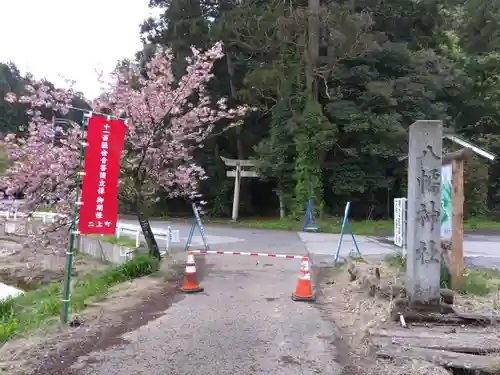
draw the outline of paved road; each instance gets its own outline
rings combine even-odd
[[[124,336],[126,343],[80,359],[73,367],[81,375],[137,375],[141,374],[156,375],[269,375],[274,374],[285,375],[340,374],[340,367],[335,361],[336,352],[333,343],[336,337],[335,326],[324,317],[314,304],[292,301],[290,297],[295,288],[300,267],[300,260],[218,255],[207,255],[197,259],[199,270],[204,276],[201,282],[206,292],[189,295],[172,305],[163,316]],[[297,233],[208,227],[207,232],[209,238],[220,240],[215,248],[230,251],[269,251],[292,254],[302,254],[306,251]],[[224,237],[242,239],[222,244]],[[187,236],[188,226],[182,226],[182,236]]]
[[[283,239],[295,237],[295,233],[257,229],[239,228],[232,228],[225,226],[210,225],[205,227],[210,247],[218,250],[233,243],[238,243],[248,251],[276,252],[280,249],[287,250],[282,247]],[[466,233],[464,237],[464,253],[470,264],[480,266],[492,266],[500,268],[500,234],[482,234]],[[305,247],[318,261],[330,261],[336,250],[339,239],[339,234],[323,233],[298,233]],[[391,245],[392,240],[387,238],[380,238],[361,236],[355,236],[362,254],[367,255],[380,255],[385,254],[398,249]],[[181,243],[178,247],[183,248],[189,232],[190,225],[186,224],[163,222],[157,221],[152,223],[153,228],[166,230],[169,225],[173,228],[180,231]],[[347,234],[343,240],[340,254],[341,258],[356,248],[351,237]],[[193,244],[198,246],[202,245],[201,237],[197,234],[193,240]],[[122,223],[137,224],[136,220],[121,220]]]
[[[210,255],[197,258],[199,272],[203,277],[201,283],[206,292],[186,296],[175,303],[161,316],[138,329],[123,336],[125,343],[80,358],[72,367],[81,375],[138,375],[142,374],[155,375],[247,375],[278,375],[341,374],[341,367],[335,362],[336,350],[334,343],[337,333],[333,324],[324,317],[314,304],[294,302],[289,298],[295,287],[300,265],[299,260],[222,255]],[[252,251],[291,254],[303,254],[307,249],[315,263],[330,262],[337,246],[338,234],[301,233],[246,229],[235,229],[217,226],[206,226],[206,232],[212,249],[228,251]],[[392,246],[373,238],[357,236],[358,244],[363,255],[382,255],[394,250]],[[482,252],[495,256],[496,239],[468,237],[466,249],[476,255]],[[186,239],[190,225],[173,223],[173,229],[179,229],[181,238]],[[346,237],[341,252],[342,257],[354,249],[352,239]],[[154,228],[165,228],[170,224],[165,222],[152,222]],[[199,236],[194,240],[201,244]]]
[[[465,265],[473,267],[483,267],[500,269],[500,235],[493,233],[489,234],[468,232],[464,234],[464,247]],[[382,242],[388,243],[393,241],[391,237],[382,239]]]
[[[287,232],[277,236],[269,235],[276,231],[242,228],[232,228],[225,226],[210,225],[205,227],[206,235],[209,243],[214,249],[218,249],[219,245],[226,245],[235,243],[246,242],[245,248],[249,249],[251,246],[254,251],[261,251],[260,248],[267,248],[271,246],[279,245],[283,239],[289,239],[291,234],[294,241],[298,240],[294,232]],[[177,222],[159,221],[151,221],[152,228],[164,231],[170,226],[174,230],[179,230],[180,233],[181,247],[185,245],[191,226],[192,225]],[[197,229],[192,240],[192,245],[199,246],[203,244],[201,236]],[[131,225],[138,225],[137,221],[132,219],[126,220],[121,219],[120,223]],[[272,253],[272,250],[267,251]]]

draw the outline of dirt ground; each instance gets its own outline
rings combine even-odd
[[[124,333],[137,328],[158,317],[178,299],[183,298],[182,294],[177,293],[178,280],[183,270],[182,265],[167,259],[162,262],[162,269],[158,274],[119,285],[104,299],[95,302],[78,316],[83,323],[78,327],[72,328],[60,325],[56,320],[42,331],[32,332],[26,337],[10,341],[0,348],[0,374],[11,375],[49,374],[54,375],[75,375],[74,371],[68,369],[77,359],[95,350],[103,349],[120,343],[121,337]],[[317,280],[321,282],[319,296],[316,304],[322,311],[339,328],[340,338],[331,344],[337,346],[338,356],[337,361],[344,366],[343,375],[451,375],[446,369],[425,361],[413,360],[383,360],[376,357],[367,333],[368,329],[382,326],[389,323],[391,305],[389,301],[374,297],[369,297],[367,291],[357,282],[350,282],[345,268],[322,268],[322,275]],[[375,267],[379,267],[384,281],[398,283],[400,274],[395,270],[386,266],[381,259],[371,259],[366,263],[356,263],[356,266],[368,273]],[[468,311],[475,311],[493,306],[488,298],[480,300],[461,297],[456,297],[456,305]],[[17,254],[18,264],[22,264],[21,254]],[[85,258],[78,267],[85,267]]]
[[[378,297],[370,297],[366,288],[360,285],[359,281],[350,281],[346,266],[338,268],[330,268],[324,269],[321,285],[321,293],[318,303],[324,314],[334,321],[340,331],[340,339],[335,343],[340,353],[338,360],[344,367],[343,375],[426,375],[451,374],[446,369],[426,361],[414,360],[388,360],[376,358],[375,351],[369,337],[368,330],[374,328],[391,325],[398,326],[390,321],[391,302]],[[371,274],[375,267],[379,268],[386,283],[401,285],[400,279],[401,273],[385,265],[382,259],[372,259],[364,263],[356,263],[357,268]],[[488,299],[480,300],[462,297],[455,297],[455,303],[461,310],[472,311],[492,311]]]
[[[183,269],[182,265],[170,259],[164,259],[162,263],[160,272],[154,275],[118,285],[114,287],[107,297],[93,303],[77,317],[83,324],[74,328],[63,326],[55,318],[52,325],[47,325],[43,331],[32,332],[26,337],[10,341],[0,348],[0,375],[29,375],[33,374],[70,375],[75,373],[68,369],[78,358],[96,350],[102,349],[119,343],[122,334],[145,324],[158,316],[169,307],[176,298],[183,298],[183,295],[177,295],[177,289],[178,281]]]
[[[41,284],[46,284],[51,282],[60,280],[63,275],[65,264],[65,251],[55,252],[51,250],[37,248],[27,237],[11,235],[0,237],[0,282],[25,290],[33,289]],[[77,277],[80,272],[89,272],[104,267],[103,263],[89,256],[79,254],[74,258],[73,271],[73,275]]]

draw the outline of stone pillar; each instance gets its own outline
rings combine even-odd
[[[407,246],[407,292],[412,304],[439,304],[440,298],[440,281],[441,257],[440,234],[441,182],[442,148],[442,121],[436,121],[418,120],[410,126],[409,137],[408,172]]]

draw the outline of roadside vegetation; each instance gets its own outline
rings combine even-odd
[[[461,294],[465,295],[481,297],[485,297],[493,293],[498,293],[500,290],[500,270],[485,268],[466,268],[463,275],[461,287],[456,291]],[[405,272],[406,264],[406,260],[400,251],[399,252],[385,256],[385,262],[388,266],[398,270],[402,273]],[[441,269],[441,287],[446,288],[450,288],[450,274],[444,262]]]
[[[136,247],[136,243],[134,238],[124,235],[123,235],[119,238],[118,238],[114,235],[90,235],[90,237],[96,238],[102,241],[127,247],[131,248],[135,248]]]
[[[31,330],[57,321],[61,307],[62,291],[60,282],[55,282],[27,292],[23,295],[16,298],[10,298],[0,302],[0,345],[14,337],[21,336]],[[74,314],[86,308],[89,303],[107,295],[111,288],[120,283],[154,273],[158,270],[159,262],[155,259],[143,253],[137,253],[134,258],[120,265],[108,266],[102,270],[85,274],[74,280],[71,297],[70,312]]]
[[[237,222],[233,222],[226,218],[217,218],[203,217],[204,224],[209,224],[226,225],[234,227],[278,230],[302,231],[303,219],[298,220],[291,218],[286,218],[282,219],[276,218],[260,218],[242,219]],[[391,218],[390,220],[349,220],[349,223],[354,233],[358,235],[391,235],[394,227],[394,222]],[[482,218],[471,218],[464,223],[464,230],[500,230],[500,221],[496,221]],[[319,232],[330,233],[340,233],[342,225],[343,218],[339,217],[327,217],[325,218],[316,220],[320,228]],[[171,218],[169,220],[177,220]]]

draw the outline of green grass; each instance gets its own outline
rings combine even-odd
[[[465,222],[464,223],[464,229],[474,230],[478,229],[493,230],[500,230],[500,221],[496,221],[486,218],[470,218]]]
[[[500,270],[484,268],[469,268],[471,269],[466,269],[462,277],[462,286],[456,291],[465,295],[486,296],[495,291],[500,291]],[[388,266],[399,269],[403,272],[406,266],[406,260],[400,251],[396,253],[387,255],[385,258],[385,262]],[[441,286],[445,288],[450,288],[450,275],[446,265],[442,262],[441,273]]]
[[[210,224],[229,225],[235,227],[263,229],[281,230],[298,231],[302,230],[303,221],[290,218],[278,219],[280,218],[266,218],[242,219],[237,222],[233,222],[226,218],[208,218],[203,218],[203,223]],[[375,235],[381,233],[391,233],[394,227],[394,223],[392,219],[390,220],[350,220],[349,222],[354,233],[360,235]],[[465,230],[475,230],[479,229],[490,230],[500,230],[500,222],[482,218],[472,218],[463,224]],[[323,218],[317,220],[321,232],[330,233],[340,233],[342,222],[342,218],[336,217]]]
[[[211,218],[203,218],[204,223],[209,224],[222,224],[240,227],[278,230],[301,231],[302,229],[303,221],[291,218],[279,219],[260,218],[258,219],[243,219],[235,223],[231,222],[227,219]],[[394,225],[392,220],[363,220],[359,221],[349,221],[354,233],[361,235],[373,235],[385,231],[389,231],[393,229]],[[343,218],[335,217],[316,220],[321,232],[334,233],[340,233]]]
[[[16,336],[22,335],[32,329],[38,328],[45,324],[60,313],[62,294],[60,281],[26,293],[14,299],[10,298],[4,301],[0,301],[0,344]],[[76,313],[86,308],[88,303],[100,297],[106,296],[111,287],[123,282],[129,280],[153,273],[157,270],[159,265],[158,261],[142,253],[137,253],[134,258],[120,265],[110,266],[99,272],[86,274],[74,281],[71,297],[70,306],[71,313]]]
[[[56,207],[52,206],[50,207],[40,207],[35,210],[35,211],[39,212],[56,213],[57,211]]]
[[[462,284],[458,291],[463,294],[466,294],[480,296],[486,296],[493,292],[500,291],[500,270],[484,268],[479,268],[477,269],[466,269],[463,275]]]
[[[398,251],[390,254],[387,254],[384,259],[385,263],[390,267],[400,269],[398,270],[404,271],[406,266],[406,260],[402,252]]]
[[[122,235],[118,240],[115,235],[91,235],[89,236],[109,243],[110,243],[132,248],[136,248],[136,244],[135,239],[122,234]]]

